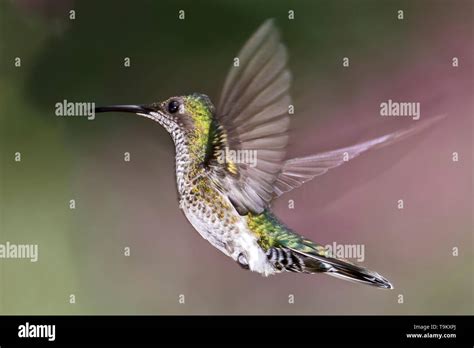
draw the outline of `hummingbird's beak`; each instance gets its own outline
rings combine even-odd
[[[154,111],[153,109],[145,105],[110,105],[108,106],[96,107],[95,109],[95,113],[112,112],[122,112],[148,114],[152,111]]]

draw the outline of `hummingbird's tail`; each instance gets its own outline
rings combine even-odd
[[[250,230],[257,235],[260,244],[265,251],[268,260],[277,272],[285,271],[312,274],[317,273],[325,273],[342,279],[365,284],[386,289],[393,289],[392,284],[382,276],[377,273],[356,265],[344,259],[336,257],[328,248],[314,242],[294,232],[281,223],[268,209],[264,213],[257,215],[247,215],[247,222]]]
[[[323,272],[335,277],[346,280],[365,284],[386,289],[393,289],[392,284],[385,278],[378,273],[356,265],[344,260],[325,256],[314,253],[306,253],[299,250],[289,248],[301,258],[305,265],[304,272],[309,273],[318,273]]]

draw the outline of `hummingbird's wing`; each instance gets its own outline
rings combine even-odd
[[[418,121],[415,125],[383,136],[348,147],[298,158],[290,159],[285,162],[279,175],[275,183],[274,190],[276,197],[295,188],[299,187],[306,182],[311,180],[315,177],[326,173],[330,169],[335,168],[369,150],[381,148],[402,140],[419,132],[427,128],[445,116],[446,115],[440,115],[425,121]]]
[[[232,165],[234,175],[225,175],[220,177],[220,187],[224,187],[229,199],[241,214],[262,212],[274,196],[274,183],[281,170],[286,153],[289,122],[288,108],[291,103],[289,92],[291,76],[287,68],[287,55],[285,46],[281,43],[279,34],[272,20],[267,20],[251,37],[240,51],[226,79],[216,113],[216,118],[225,133],[226,146],[233,150],[256,154],[256,162],[237,161]]]

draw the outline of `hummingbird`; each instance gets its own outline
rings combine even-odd
[[[291,81],[287,50],[272,18],[263,23],[248,40],[238,54],[239,64],[231,67],[224,84],[220,98],[216,107],[207,95],[199,93],[172,97],[163,101],[146,104],[104,106],[95,108],[95,112],[129,112],[148,118],[158,123],[170,134],[175,146],[175,167],[179,206],[190,223],[203,238],[242,267],[266,276],[286,271],[310,274],[323,273],[343,279],[392,290],[392,284],[380,274],[333,255],[331,251],[319,244],[298,234],[277,219],[271,210],[271,201],[369,150],[379,148],[406,138],[427,127],[432,121],[417,122],[417,125],[347,147],[297,158],[287,159],[286,152],[289,135],[291,97],[289,92]],[[245,156],[229,156],[228,154],[256,152],[256,162],[242,160]]]

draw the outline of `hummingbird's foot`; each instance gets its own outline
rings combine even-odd
[[[237,263],[244,269],[249,270],[249,265],[247,259],[243,253],[240,253],[237,259]]]

